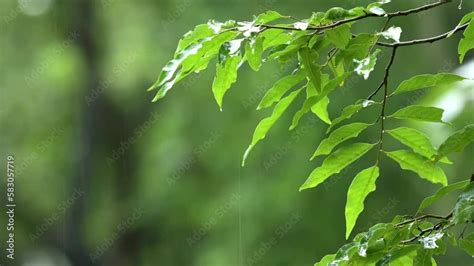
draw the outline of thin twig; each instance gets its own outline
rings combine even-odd
[[[328,58],[326,62],[322,65],[322,68],[326,67],[330,62],[335,55],[337,54],[338,50],[337,48],[332,48],[328,53]]]
[[[452,217],[452,212],[445,216],[443,216],[428,214],[422,215],[418,217],[401,222],[395,225],[397,227],[398,227],[415,222],[423,220],[430,218],[443,220],[447,220]]]
[[[379,149],[377,153],[376,162],[375,164],[377,164],[379,160],[380,154],[382,152],[383,148],[383,139],[385,128],[384,124],[385,116],[385,109],[386,103],[388,96],[388,81],[390,70],[393,64],[395,58],[397,47],[393,47],[393,48],[389,62],[386,67],[384,76],[383,81],[377,90],[370,96],[369,95],[369,99],[378,92],[383,85],[384,89],[384,95],[382,100],[382,104],[381,113],[378,119],[377,120],[381,119],[381,125],[379,141]]]
[[[371,100],[378,92],[384,85],[387,85],[388,81],[389,72],[394,60],[397,47],[393,47],[392,53],[388,64],[386,67],[384,77],[381,83],[375,91],[370,94],[367,98],[369,100]],[[382,102],[383,106],[385,105],[385,97]]]
[[[409,239],[401,241],[400,244],[404,245],[415,241],[426,235],[430,235],[433,231],[440,229],[443,229],[442,224],[442,222],[441,222],[439,223],[438,223],[433,226],[423,230],[417,235]]]
[[[384,32],[387,28],[391,19],[391,17],[387,17],[387,18],[383,26],[381,31],[379,32]],[[370,54],[376,45],[379,41],[381,37],[381,35],[380,33],[377,37],[376,42],[374,45],[372,45],[370,49],[368,54],[370,55]]]

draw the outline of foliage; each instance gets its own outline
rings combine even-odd
[[[221,110],[225,94],[237,79],[237,72],[246,61],[254,71],[259,71],[263,63],[273,60],[280,64],[290,64],[298,62],[292,73],[281,78],[267,92],[256,109],[265,109],[274,105],[273,113],[257,125],[252,139],[242,159],[242,166],[255,146],[298,98],[306,94],[299,109],[293,116],[290,130],[296,128],[301,118],[308,113],[313,113],[329,126],[327,131],[328,135],[318,146],[312,157],[327,155],[321,165],[312,171],[299,190],[316,187],[351,164],[373,149],[377,149],[373,165],[356,174],[348,191],[346,209],[346,239],[350,236],[358,217],[363,210],[365,198],[376,189],[380,158],[384,155],[398,163],[402,169],[413,171],[425,180],[444,186],[440,191],[422,203],[420,211],[447,194],[465,188],[452,212],[447,217],[422,216],[414,218],[396,217],[391,223],[374,225],[368,232],[358,234],[351,243],[344,246],[335,254],[324,257],[318,265],[366,265],[370,264],[379,265],[431,265],[434,261],[431,256],[445,253],[447,239],[457,245],[448,229],[460,224],[472,222],[473,185],[465,182],[448,185],[448,179],[439,164],[452,162],[446,157],[452,153],[461,151],[474,140],[474,125],[468,125],[448,138],[438,149],[434,148],[428,136],[413,128],[403,127],[388,129],[385,122],[393,119],[443,123],[450,126],[442,120],[443,110],[432,106],[411,105],[397,110],[388,116],[385,111],[390,98],[405,93],[441,85],[451,85],[467,78],[449,73],[425,74],[414,76],[402,82],[389,94],[390,71],[396,56],[396,51],[402,47],[427,43],[449,38],[457,32],[464,32],[458,49],[460,63],[474,46],[474,12],[468,13],[452,31],[431,38],[400,42],[402,28],[390,24],[392,18],[422,12],[449,2],[442,1],[404,11],[389,13],[384,10],[384,5],[391,1],[380,1],[365,7],[358,7],[348,10],[337,7],[324,12],[315,12],[309,19],[299,20],[271,10],[254,17],[253,21],[237,22],[231,20],[223,23],[212,20],[185,34],[179,43],[173,59],[163,69],[157,81],[149,90],[158,90],[153,101],[163,98],[175,84],[192,73],[196,73],[207,68],[212,59],[216,59],[216,74],[212,87],[216,102]],[[368,80],[382,54],[389,54],[388,62],[379,87],[364,99],[359,100],[343,109],[339,117],[331,120],[327,110],[331,94],[336,89],[343,86],[348,77],[355,74]],[[387,21],[380,31],[372,33],[358,33],[352,30],[353,25],[369,17],[377,17]],[[352,122],[332,130],[335,126],[352,118],[355,113],[366,110],[371,106],[380,106],[380,113],[374,119],[373,123]],[[358,138],[361,132],[368,129],[380,131],[380,138],[375,142],[365,141],[344,145],[345,140]],[[388,134],[412,150],[384,150],[384,136]],[[470,235],[461,240],[459,246],[472,255],[474,237]],[[438,218],[441,222],[434,224],[428,222],[427,218]],[[378,102],[372,99],[379,94],[383,94]],[[381,42],[382,37],[389,42]]]
[[[474,183],[467,180],[440,189],[435,196],[425,199],[420,207],[420,210],[441,199],[445,196],[456,191],[464,190],[459,196],[456,204],[452,212],[446,216],[424,215],[416,217],[398,216],[389,223],[380,223],[373,226],[366,232],[357,234],[352,241],[339,249],[335,254],[327,255],[314,266],[331,265],[436,265],[432,255],[441,255],[445,253],[448,245],[458,247],[458,240],[455,236],[455,229],[458,224],[465,228],[468,222],[473,220],[472,203],[474,196]],[[459,247],[472,256],[474,242],[473,233],[463,237],[463,231],[459,241]],[[436,220],[435,224],[428,220]]]

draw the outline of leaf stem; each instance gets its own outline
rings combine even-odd
[[[440,1],[411,9],[389,13],[384,14],[366,13],[363,15],[351,18],[340,20],[330,24],[325,25],[308,27],[306,30],[318,30],[316,31],[334,28],[341,25],[360,20],[370,17],[384,17],[389,18],[401,16],[406,16],[412,14],[417,13],[428,10],[447,3],[451,2],[453,0],[440,0]],[[294,27],[278,25],[261,24],[255,26],[261,26],[261,27],[278,29],[291,30],[301,30]]]
[[[452,212],[445,216],[444,216],[428,214],[422,215],[399,223],[394,226],[398,227],[415,222],[423,220],[430,218],[444,220],[451,218],[452,214]]]

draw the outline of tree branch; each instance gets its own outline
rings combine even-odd
[[[395,58],[397,47],[393,47],[393,48],[389,62],[386,67],[384,76],[383,81],[376,91],[373,92],[369,97],[369,99],[375,95],[382,87],[383,85],[384,89],[384,94],[383,98],[382,103],[381,113],[378,119],[382,120],[381,121],[381,125],[379,141],[379,150],[377,154],[376,163],[377,164],[379,160],[380,154],[383,149],[383,138],[385,130],[384,119],[385,121],[385,109],[386,103],[388,96],[388,81],[390,70],[393,64]]]
[[[461,25],[450,31],[437,36],[431,37],[429,38],[419,39],[408,41],[395,43],[391,43],[377,42],[376,44],[380,46],[389,47],[393,47],[408,46],[420,44],[425,43],[432,43],[449,37],[453,34],[457,32],[465,30],[469,24],[470,23],[466,23],[466,24]]]
[[[378,92],[382,87],[388,83],[388,78],[390,69],[393,63],[395,57],[396,49],[398,47],[393,47],[391,57],[387,66],[385,70],[385,72],[383,80],[376,90],[370,94],[367,98],[367,100],[371,100]],[[385,104],[385,99],[387,98],[384,98],[382,103]]]
[[[443,227],[443,224],[440,222],[431,227],[427,228],[423,230],[417,235],[409,239],[401,241],[400,244],[404,245],[415,241],[421,238],[425,235],[429,235],[434,231],[441,229],[442,231]]]
[[[361,16],[340,20],[330,24],[326,25],[317,26],[309,27],[305,30],[315,30],[317,31],[334,28],[341,25],[352,22],[364,19],[370,17],[385,17],[389,18],[401,16],[406,16],[412,14],[417,13],[431,9],[450,2],[453,0],[440,0],[440,1],[411,9],[407,10],[394,12],[390,13],[382,14],[367,13]],[[261,24],[255,26],[260,26],[266,28],[280,29],[289,30],[302,30],[293,27],[287,26]]]

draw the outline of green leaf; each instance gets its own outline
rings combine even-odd
[[[264,39],[263,44],[263,49],[264,51],[272,47],[288,43],[292,38],[291,37],[286,31],[279,29],[268,29],[258,35]]]
[[[311,107],[311,111],[317,116],[324,122],[328,124],[331,124],[331,122],[327,108],[329,104],[330,101],[328,97],[323,97],[321,100]],[[318,95],[317,91],[311,82],[308,82],[306,86],[307,98]],[[323,87],[328,83],[329,79],[329,75],[327,74],[322,74],[321,77],[321,82]]]
[[[182,39],[179,41],[175,55],[176,55],[183,49],[193,43],[195,43],[200,40],[214,35],[217,34],[209,25],[210,24],[200,24],[195,27],[194,30],[190,31],[183,35]]]
[[[335,59],[333,57],[329,62],[328,66],[329,66],[331,70],[336,77],[341,75],[345,73],[345,67],[343,62],[341,62],[335,63]]]
[[[432,256],[433,254],[432,250],[425,249],[421,248],[420,247],[417,251],[417,255],[415,257],[413,261],[413,265],[420,266],[430,266],[435,265],[437,264],[433,264],[433,260]]]
[[[351,184],[348,191],[347,197],[347,201],[345,209],[346,227],[346,238],[347,240],[356,222],[358,217],[364,208],[364,201],[367,196],[376,189],[376,181],[379,175],[379,168],[376,166],[374,166],[363,170],[356,175]]]
[[[226,42],[232,39],[237,35],[233,32],[226,32],[215,36],[199,40],[197,43],[192,43],[184,49],[179,51],[172,60],[167,63],[161,72],[158,79],[148,90],[149,91],[159,88],[159,90],[152,101],[155,102],[164,97],[167,93],[174,85],[174,84],[193,72],[198,72],[207,67],[208,63],[216,56],[221,46]]]
[[[301,91],[302,89],[294,91],[284,98],[275,106],[271,116],[264,119],[258,124],[254,132],[251,144],[249,146],[246,150],[244,154],[242,162],[242,166],[245,166],[245,161],[253,147],[261,140],[265,138],[266,134],[269,130],[280,117]]]
[[[315,25],[317,26],[321,25],[321,24],[325,18],[325,15],[327,15],[323,12],[313,12],[311,17],[309,18],[309,22],[311,25]]]
[[[418,174],[422,178],[427,180],[433,183],[439,183],[446,187],[447,183],[447,179],[442,169],[438,167],[435,163],[429,160],[422,156],[412,152],[404,150],[396,150],[398,151],[386,152],[387,155],[398,163],[402,169],[412,171]]]
[[[362,131],[374,124],[358,123],[353,123],[341,127],[332,132],[327,138],[321,141],[318,147],[311,158],[311,160],[320,155],[326,155],[331,153],[334,147],[343,142],[351,138],[357,137]]]
[[[177,71],[185,59],[186,60],[189,56],[197,53],[202,46],[202,43],[198,43],[196,44],[192,44],[187,47],[183,50],[179,52],[176,56],[165,65],[162,70],[157,80],[148,90],[149,91],[162,86],[166,83],[171,82]],[[158,93],[163,95],[159,98],[163,98],[167,91],[163,91]]]
[[[348,68],[352,66],[354,59],[361,60],[366,57],[370,49],[375,43],[377,40],[377,36],[369,34],[359,34],[350,40],[346,48],[340,51],[336,56],[336,63],[343,62]]]
[[[470,180],[467,180],[459,182],[440,188],[435,194],[424,199],[420,205],[418,211],[416,212],[420,213],[423,210],[437,201],[446,195],[452,192],[463,189],[469,184]]]
[[[474,12],[472,12],[466,15],[465,15],[461,21],[461,25],[467,22],[468,21],[470,21],[468,27],[464,30],[463,35],[463,37],[459,43],[458,50],[459,55],[460,63],[462,63],[465,56],[465,55],[469,50],[474,49],[474,22],[473,24],[474,18]]]
[[[326,33],[327,37],[334,46],[340,49],[344,49],[348,45],[350,40],[352,39],[352,35],[349,24],[344,24],[342,25],[326,31]]]
[[[449,85],[456,82],[460,81],[465,80],[465,78],[454,74],[448,73],[441,73],[433,75],[431,74],[418,75],[411,78],[402,82],[398,87],[392,94],[393,95],[399,94],[405,92],[412,91],[429,87],[445,85]]]
[[[290,89],[305,79],[305,73],[301,69],[290,75],[286,76],[277,81],[266,93],[259,104],[257,110],[269,107],[274,103],[279,101],[284,94]]]
[[[255,23],[258,24],[264,24],[280,19],[289,18],[288,16],[284,16],[279,13],[275,11],[267,11],[263,13],[258,15],[255,19]]]
[[[467,237],[463,238],[459,241],[459,246],[465,251],[472,257],[474,257],[474,233],[470,233]]]
[[[248,62],[250,66],[254,71],[258,71],[259,70],[262,63],[263,44],[264,38],[261,37],[263,36],[258,36],[254,39],[250,39],[248,43],[247,41],[245,55]]]
[[[386,130],[386,132],[399,141],[403,144],[411,148],[415,152],[429,159],[433,156],[437,154],[437,151],[432,146],[431,142],[425,134],[415,129],[405,127],[402,127],[391,130]],[[443,157],[443,162],[447,163],[451,163],[450,161]]]
[[[347,106],[343,109],[339,117],[335,118],[332,122],[332,123],[328,128],[326,132],[326,133],[330,132],[333,127],[338,124],[350,118],[356,113],[360,111],[362,109],[377,103],[373,101],[362,100],[358,100],[355,104]]]
[[[462,129],[456,132],[447,138],[440,146],[438,150],[438,157],[440,158],[445,156],[453,152],[460,152],[469,144],[474,141],[474,125],[472,124],[466,126]]]
[[[354,71],[359,75],[364,77],[366,81],[369,77],[370,73],[374,70],[377,59],[377,55],[382,51],[378,49],[374,52],[368,57],[361,60],[354,59],[354,61],[357,65],[357,66]]]
[[[416,249],[417,247],[413,245],[408,245],[410,246],[404,246],[400,248],[396,249],[396,248],[385,256],[384,259],[380,265],[387,266],[399,266],[414,265],[413,262],[414,259],[417,254]]]
[[[331,119],[330,121],[329,114],[327,108],[329,104],[330,101],[328,97],[323,97],[321,100],[311,107],[311,111],[318,116],[321,120],[327,124],[331,125]]]
[[[365,233],[363,237],[360,241],[361,247],[366,248],[366,254],[377,253],[382,250],[385,249],[386,243],[385,239],[382,239],[383,236],[393,229],[392,224],[380,223],[373,226],[369,229],[367,233]],[[373,184],[368,184],[375,189],[375,184],[379,169],[375,165],[374,167],[378,169],[373,169],[374,172],[369,172],[365,175],[370,178],[374,178]],[[364,190],[364,182],[367,180],[360,180],[360,184],[362,185],[361,189]],[[362,209],[363,207],[363,198],[362,200]],[[364,170],[364,171],[368,170],[371,168]]]
[[[452,221],[453,220],[454,224],[462,224],[474,220],[474,182],[470,182],[466,187],[463,193],[460,195],[454,208]]]
[[[339,20],[345,18],[354,16],[353,15],[353,13],[343,8],[339,7],[333,7],[326,11],[324,18],[331,21]]]
[[[306,85],[306,90],[307,98],[318,95],[318,92],[312,83],[312,82],[308,81]],[[330,75],[328,74],[323,73],[322,75],[321,73],[321,85],[323,88],[327,85],[330,80]]]
[[[414,105],[408,106],[397,111],[393,114],[389,116],[398,119],[409,119],[421,121],[434,122],[438,122],[445,123],[442,121],[442,117],[444,110],[439,108]]]
[[[312,188],[317,186],[323,182],[332,175],[336,174],[366,153],[374,146],[374,144],[362,143],[355,143],[341,148],[327,157],[323,162],[321,166],[313,170],[309,177],[305,182],[300,188],[300,191],[304,189]]]
[[[213,82],[212,86],[212,90],[217,103],[222,111],[222,103],[224,95],[230,87],[237,79],[237,71],[241,63],[241,55],[231,56],[224,61],[216,65],[216,75]]]
[[[458,245],[457,242],[457,240],[455,234],[453,232],[447,231],[446,234],[446,239],[447,239],[449,244],[454,247]]]
[[[292,123],[290,127],[290,130],[292,130],[298,125],[299,121],[303,115],[310,111],[312,107],[320,101],[325,97],[338,86],[340,85],[343,80],[351,74],[349,73],[345,73],[344,75],[331,80],[325,85],[323,91],[319,94],[315,96],[312,96],[306,99],[301,109],[294,115]]]
[[[328,39],[316,34],[314,34],[309,41],[307,46],[317,51],[319,51],[325,48],[330,45],[330,41]]]
[[[316,91],[321,92],[321,67],[314,64],[313,61],[317,59],[318,55],[315,51],[310,49],[311,48],[304,47],[306,48],[302,48],[299,52],[299,58],[304,70],[305,71],[308,78],[313,85],[316,89]]]

